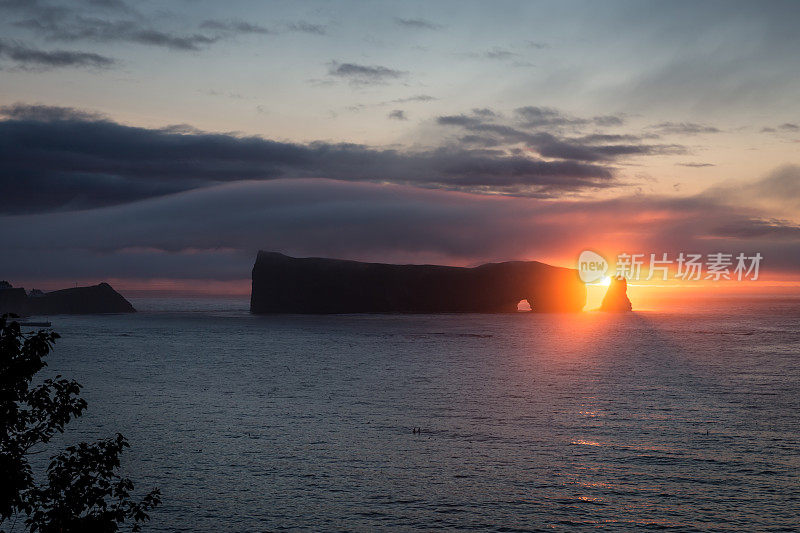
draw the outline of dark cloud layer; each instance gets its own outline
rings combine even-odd
[[[56,209],[76,209],[123,203],[160,195],[240,180],[317,177],[351,181],[394,182],[433,188],[539,196],[550,196],[614,185],[613,171],[607,166],[579,161],[546,161],[532,157],[491,150],[451,147],[412,151],[370,148],[362,145],[321,143],[300,144],[273,141],[261,138],[199,132],[187,126],[153,129],[126,126],[73,108],[17,105],[0,108],[0,147],[2,166],[0,177],[4,193],[0,199],[0,213],[38,212]]]
[[[583,249],[598,247],[605,235],[624,234],[627,243],[619,243],[627,252],[762,253],[766,271],[779,272],[800,268],[800,227],[766,218],[753,209],[730,203],[718,192],[681,198],[631,196],[608,200],[584,200],[567,202],[460,194],[401,186],[310,179],[280,180],[265,182],[237,182],[121,206],[88,211],[0,217],[0,235],[6,252],[0,259],[0,272],[9,279],[161,278],[246,279],[256,250],[262,248],[303,256],[324,256],[371,260],[472,264],[485,261],[551,256],[574,257]]]

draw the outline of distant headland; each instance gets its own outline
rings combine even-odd
[[[493,313],[516,312],[519,301],[527,299],[533,312],[580,312],[586,303],[586,289],[576,270],[552,266],[534,261],[517,261],[486,264],[472,268],[435,265],[407,265],[372,263],[326,258],[296,258],[273,252],[259,251],[252,273],[251,313],[277,313],[330,314],[341,313]]]
[[[0,281],[0,313],[12,313],[22,316],[36,315],[75,314],[130,313],[136,312],[134,307],[120,294],[107,283],[101,283],[97,285],[70,288],[48,292],[33,290],[26,292],[24,288],[15,288],[6,281]]]

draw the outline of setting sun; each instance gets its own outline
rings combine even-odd
[[[586,304],[583,310],[588,311],[597,310],[600,306],[608,288],[611,282],[611,278],[609,276],[605,276],[596,282],[586,284],[587,293],[586,300]]]

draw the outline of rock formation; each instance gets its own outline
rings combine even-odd
[[[600,310],[608,312],[627,312],[632,310],[632,306],[627,294],[627,280],[623,277],[612,278],[611,282],[601,304]]]
[[[107,283],[101,283],[97,285],[64,289],[40,294],[35,292],[28,296],[23,288],[12,288],[0,289],[0,313],[13,313],[21,316],[34,315],[69,314],[131,313],[136,311],[130,303]]]
[[[532,261],[521,261],[487,264],[472,268],[431,265],[404,265],[373,263],[321,258],[294,258],[279,253],[259,251],[252,273],[251,313],[481,313],[516,312],[518,303],[526,298],[535,312],[580,312],[585,305],[586,290],[576,271]]]

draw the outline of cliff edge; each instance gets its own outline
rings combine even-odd
[[[301,313],[306,314],[361,313],[485,313],[516,312],[518,303],[525,298],[534,312],[578,312],[584,308],[587,290],[574,269],[556,267],[533,261],[520,261],[486,264],[472,268],[432,265],[405,265],[374,263],[322,258],[296,258],[273,252],[259,251],[252,273],[251,313]]]

